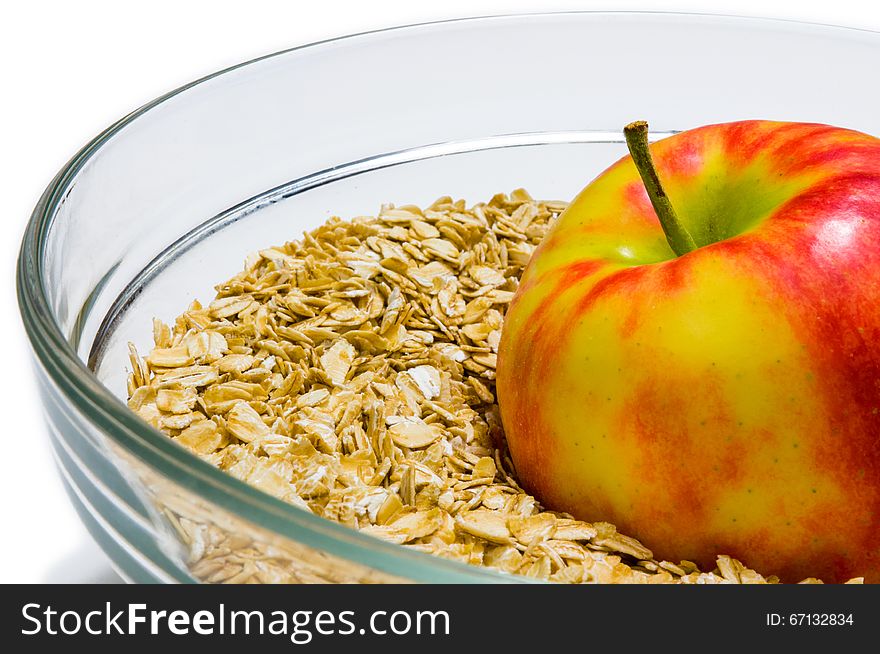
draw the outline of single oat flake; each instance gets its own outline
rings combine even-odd
[[[333,218],[299,240],[263,250],[248,258],[245,270],[216,288],[217,296],[206,308],[196,301],[170,326],[154,321],[154,349],[143,359],[131,345],[130,408],[171,439],[219,469],[300,508],[402,546],[502,572],[564,583],[776,583],[727,556],[719,556],[715,571],[701,572],[692,562],[655,561],[650,550],[607,523],[588,524],[545,509],[520,487],[506,449],[495,396],[495,371],[503,318],[525,266],[566,203],[537,201],[522,189],[470,207],[444,196],[425,208],[385,205],[376,217]],[[189,537],[192,561],[212,572],[207,578],[233,583],[250,577],[239,570],[226,573],[211,559],[204,538]],[[214,544],[215,552],[234,551],[235,543]]]

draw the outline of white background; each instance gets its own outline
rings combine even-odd
[[[635,9],[689,11],[788,18],[880,30],[880,6],[875,2],[852,0],[785,0],[600,2],[585,0],[542,2],[523,0],[318,0],[311,2],[154,0],[135,3],[101,1],[9,3],[0,20],[0,63],[3,97],[0,102],[0,328],[2,373],[0,380],[0,523],[5,559],[0,582],[85,581],[113,580],[114,576],[102,554],[79,523],[56,477],[44,430],[14,292],[14,263],[25,222],[41,191],[70,156],[105,126],[160,94],[220,68],[292,46],[359,31],[453,17],[580,9]]]

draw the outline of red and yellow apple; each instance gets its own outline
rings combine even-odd
[[[626,156],[586,186],[560,218],[530,261],[505,321],[499,352],[497,388],[503,424],[519,479],[548,507],[590,521],[603,520],[640,539],[660,558],[693,560],[712,570],[717,553],[728,553],[766,574],[791,582],[813,575],[835,583],[858,575],[880,583],[880,139],[855,131],[815,124],[748,121],[708,126],[681,133],[651,144],[647,164]],[[660,183],[651,193],[651,157]],[[664,201],[675,210],[664,220]]]

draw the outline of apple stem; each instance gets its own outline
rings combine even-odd
[[[648,138],[648,123],[644,121],[636,121],[624,126],[624,134],[628,148],[659,220],[669,245],[677,256],[681,256],[697,248],[695,241],[679,219],[671,203],[662,186],[650,152]]]

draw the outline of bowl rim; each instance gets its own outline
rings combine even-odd
[[[239,480],[198,458],[141,419],[96,378],[64,335],[52,313],[43,275],[44,241],[56,216],[59,204],[84,164],[118,132],[156,107],[194,87],[250,65],[303,50],[311,51],[330,45],[343,44],[356,47],[361,42],[421,29],[453,29],[461,24],[481,24],[565,17],[590,20],[609,18],[671,20],[688,19],[719,23],[744,23],[779,29],[831,31],[837,34],[862,33],[876,38],[880,33],[869,29],[783,19],[694,12],[630,11],[563,11],[491,15],[422,22],[360,32],[292,47],[241,62],[182,85],[128,113],[94,137],[61,168],[40,197],[25,228],[16,268],[16,282],[19,307],[36,365],[55,388],[111,440],[168,480],[256,527],[324,551],[363,566],[417,581],[446,583],[525,582],[529,579],[430,555],[381,540],[291,505]]]

